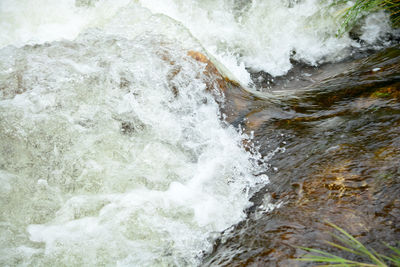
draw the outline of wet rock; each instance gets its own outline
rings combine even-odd
[[[215,82],[219,89],[223,92],[225,92],[227,88],[227,82],[229,82],[229,80],[222,75],[211,61],[203,54],[199,52],[195,51],[190,51],[189,50],[188,55],[197,61],[206,64],[203,74],[207,77],[207,90],[211,91],[213,88],[213,82]]]
[[[247,91],[245,91],[239,83],[230,79],[218,69],[212,61],[205,55],[196,51],[189,51],[188,55],[197,61],[205,64],[205,67],[203,71],[204,77],[205,75],[206,90],[213,93],[220,105],[222,113],[225,115],[225,120],[237,127],[244,114],[248,112],[249,100],[253,100],[256,98]],[[223,95],[223,103],[219,101]]]
[[[227,91],[228,83],[234,83],[227,78],[226,79],[216,67],[203,53],[196,51],[188,51],[187,53],[188,57],[192,58],[197,61],[205,64],[205,66],[201,76],[199,75],[200,79],[204,80],[206,86],[206,90],[212,93],[218,97],[220,95]],[[161,58],[172,66],[171,70],[168,74],[169,86],[173,92],[175,96],[179,96],[179,89],[172,81],[178,74],[181,70],[181,66],[172,60],[170,59],[172,58],[168,51],[159,51],[158,53]]]

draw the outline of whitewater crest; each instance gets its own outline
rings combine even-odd
[[[249,69],[254,72],[263,71],[275,76],[286,74],[292,67],[291,60],[299,61],[311,65],[317,65],[327,62],[338,62],[351,54],[354,48],[362,48],[360,40],[364,47],[385,45],[385,37],[393,31],[390,26],[389,15],[385,13],[370,14],[361,23],[359,33],[360,41],[353,40],[347,33],[338,39],[337,31],[340,26],[340,16],[351,3],[333,4],[338,1],[302,0],[288,0],[284,1],[268,0],[216,0],[206,1],[184,0],[173,0],[157,1],[139,0],[141,4],[155,13],[165,14],[181,22],[200,40],[204,47],[230,69],[244,85],[251,83],[250,77],[247,71]]]
[[[311,65],[339,61],[350,55],[356,49],[381,47],[388,44],[386,37],[391,34],[398,35],[390,26],[389,15],[383,12],[373,13],[361,20],[358,29],[359,40],[354,40],[346,33],[338,39],[336,35],[341,22],[340,16],[352,2],[338,4],[335,0],[287,0],[283,1],[267,0],[211,0],[205,1],[185,0],[61,0],[56,2],[45,0],[23,0],[19,1],[3,0],[0,4],[0,47],[10,44],[20,46],[28,43],[34,44],[63,39],[73,39],[84,30],[93,27],[104,28],[112,24],[114,29],[118,34],[127,35],[146,29],[152,31],[162,31],[171,38],[178,37],[184,44],[188,38],[174,32],[177,29],[190,32],[212,56],[220,62],[244,85],[252,84],[248,70],[266,72],[274,76],[283,75],[292,67],[291,60],[299,61]],[[175,20],[182,25],[173,29],[162,22],[162,15]],[[152,15],[158,15],[158,21],[150,19],[148,24],[145,19]],[[129,12],[131,16],[124,16]]]
[[[9,46],[0,50],[0,118],[0,180],[2,191],[0,203],[2,217],[0,261],[2,265],[21,263],[25,265],[83,265],[116,264],[122,266],[197,265],[202,253],[210,249],[216,234],[245,218],[244,209],[249,206],[250,190],[267,182],[267,176],[253,176],[258,169],[259,155],[246,152],[241,146],[242,135],[222,121],[216,95],[222,103],[223,96],[217,87],[211,88],[215,93],[206,92],[210,77],[202,73],[207,65],[192,58],[184,47],[201,48],[192,38],[180,43],[160,33],[146,30],[117,34],[118,24],[111,22],[103,29],[86,30],[73,41],[60,41],[18,48]],[[180,25],[162,15],[153,16],[148,11],[143,13],[147,24],[160,23],[170,30],[179,32]],[[123,18],[124,10],[117,19]]]

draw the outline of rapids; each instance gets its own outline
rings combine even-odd
[[[201,264],[202,256],[211,251],[215,240],[227,229],[245,219],[253,194],[267,183],[268,158],[285,150],[274,146],[267,157],[262,157],[256,145],[249,149],[243,145],[243,139],[252,140],[252,135],[228,123],[223,112],[225,97],[213,80],[211,94],[207,90],[210,77],[204,74],[205,65],[188,56],[188,51],[197,51],[207,55],[223,74],[249,90],[254,86],[250,73],[262,71],[273,76],[286,74],[291,68],[293,60],[313,66],[327,62],[334,62],[351,55],[354,50],[387,45],[387,35],[392,33],[387,14],[379,13],[368,16],[359,28],[359,42],[346,35],[340,39],[335,36],[338,25],[336,14],[345,6],[331,7],[329,1],[306,0],[302,1],[262,1],[218,0],[196,1],[170,0],[157,1],[101,0],[19,0],[1,0],[0,6],[0,264],[4,266],[92,266],[96,265],[119,266],[195,266]]]

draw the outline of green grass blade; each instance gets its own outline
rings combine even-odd
[[[400,1],[376,0],[356,0],[354,4],[350,7],[346,8],[344,13],[340,11],[341,24],[337,32],[337,37],[342,37],[344,33],[350,31],[356,24],[360,19],[373,12],[383,10],[389,13],[393,28],[394,27],[400,27]],[[334,6],[346,4],[349,1],[335,1],[329,6]]]
[[[317,265],[320,266],[347,266],[370,267],[387,267],[386,260],[395,266],[400,267],[400,249],[389,245],[385,244],[396,255],[388,256],[377,253],[374,249],[369,249],[365,246],[353,236],[338,226],[329,222],[325,223],[339,232],[339,234],[330,233],[333,237],[343,244],[338,244],[334,242],[324,241],[329,245],[338,249],[367,259],[372,262],[361,262],[349,260],[321,250],[312,248],[298,247],[299,248],[318,255],[308,254],[296,260],[320,263],[329,263],[325,265]]]
[[[387,244],[384,245],[387,246],[389,248],[399,256],[400,256],[400,248],[398,248],[391,246]]]
[[[351,235],[348,233],[343,229],[334,224],[327,222],[327,224],[334,228],[344,235],[348,240],[347,244],[349,244],[353,243],[353,245],[349,245],[353,248],[366,256],[379,266],[386,266],[386,265],[383,261],[379,259],[379,254],[378,256],[376,252],[372,252],[365,247],[364,245]]]
[[[396,267],[397,266],[399,267],[400,265],[400,258],[394,258],[380,254],[380,256],[390,262],[394,263]]]
[[[326,252],[325,252],[321,250],[309,248],[303,247],[298,247],[306,251],[311,252],[317,253],[319,254],[328,256],[336,258],[341,258],[333,254]],[[315,255],[310,255],[313,256]]]
[[[342,246],[338,244],[332,242],[326,241],[326,243],[332,246],[345,251],[349,252],[353,254],[359,255],[361,256],[362,254],[350,248]]]

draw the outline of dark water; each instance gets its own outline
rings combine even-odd
[[[263,86],[269,95],[266,99],[235,89],[227,92],[228,103],[226,110],[231,123],[244,126],[247,132],[254,131],[255,139],[265,157],[277,147],[284,148],[276,153],[269,162],[271,166],[267,173],[271,181],[269,185],[254,196],[253,200],[255,204],[249,211],[248,219],[236,226],[221,240],[217,241],[213,252],[205,258],[204,265],[235,266],[289,266],[308,265],[294,260],[306,253],[296,246],[321,248],[341,256],[354,257],[325,245],[324,240],[333,241],[329,232],[333,231],[325,222],[331,222],[343,228],[369,247],[383,253],[388,253],[383,243],[398,245],[400,237],[400,47],[396,46],[374,53],[370,56],[315,68],[299,68],[288,75]],[[280,203],[280,207],[268,213],[262,206],[264,200]]]

